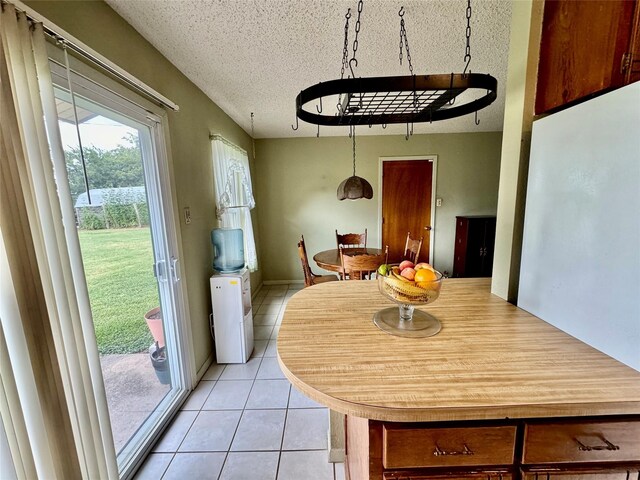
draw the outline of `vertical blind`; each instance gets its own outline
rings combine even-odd
[[[10,276],[0,292],[3,298],[0,320],[10,368],[2,367],[2,385],[16,385],[5,392],[6,402],[2,402],[2,420],[14,427],[14,439],[28,437],[31,452],[21,449],[18,463],[27,470],[33,466],[39,478],[119,478],[100,367],[85,281],[79,253],[79,246],[61,142],[44,32],[41,24],[33,24],[10,4],[3,3],[0,18],[0,82],[2,113],[0,140],[2,147],[2,210],[0,228],[2,255]]]

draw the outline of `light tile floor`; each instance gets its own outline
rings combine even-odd
[[[135,477],[140,480],[155,479],[280,480],[344,480],[344,465],[329,463],[327,447],[328,410],[297,391],[283,375],[276,360],[276,339],[287,300],[300,289],[302,284],[264,287],[253,300],[255,345],[252,358],[245,364],[212,365],[189,397],[172,423],[156,445]]]

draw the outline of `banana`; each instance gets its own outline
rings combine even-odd
[[[393,271],[392,270],[392,275],[396,278],[402,281],[402,282],[411,283],[411,281],[404,277],[400,275],[400,274]]]
[[[384,278],[385,286],[387,286],[397,294],[407,297],[408,300],[413,301],[422,301],[429,298],[428,294],[432,294],[432,292],[423,289],[417,286],[403,277],[397,278],[394,276],[389,276]]]

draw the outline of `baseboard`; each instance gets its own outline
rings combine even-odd
[[[296,284],[304,284],[304,280],[299,280],[295,279],[297,280],[273,280],[263,281],[263,285],[267,286],[272,285]]]
[[[198,371],[196,375],[197,379],[196,377],[197,382],[199,382],[212,364],[214,359],[214,355],[212,351],[209,356],[205,361],[203,365]]]
[[[329,449],[329,463],[344,463],[345,461],[345,449]]]
[[[345,452],[344,443],[340,449],[340,446],[333,446],[331,440],[331,433],[330,429],[327,433],[328,437],[328,446],[329,444],[328,452],[328,461],[331,463],[341,463],[345,462]]]
[[[264,285],[264,282],[260,284],[252,293],[252,300],[254,300],[256,296],[260,293]]]

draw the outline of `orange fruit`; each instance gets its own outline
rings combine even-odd
[[[414,281],[418,283],[427,282],[431,282],[437,279],[437,276],[435,272],[431,270],[424,268],[426,269],[421,269],[416,271]]]

